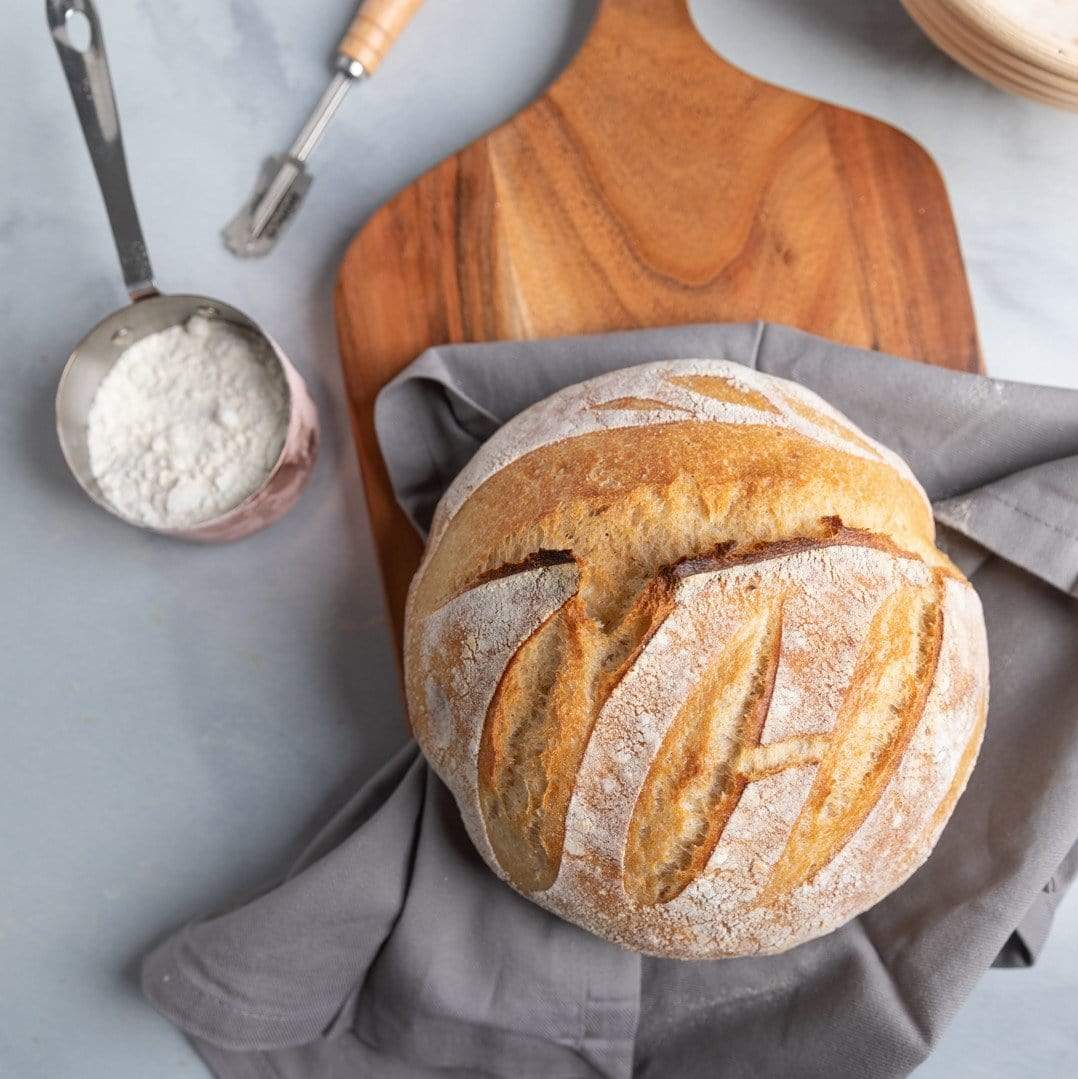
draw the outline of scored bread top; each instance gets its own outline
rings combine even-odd
[[[802,385],[729,362],[712,360],[659,361],[617,371],[566,388],[531,406],[494,434],[456,478],[439,505],[430,538],[433,543],[467,498],[486,480],[516,460],[555,441],[601,431],[695,421],[789,429],[840,452],[886,463],[921,491],[907,465],[897,454],[871,439],[824,400]]]
[[[418,613],[428,612],[482,574],[523,561],[539,550],[571,550],[583,568],[582,594],[591,614],[610,621],[662,567],[726,542],[752,543],[812,534],[822,517],[839,516],[846,525],[877,532],[935,564],[943,560],[935,548],[930,504],[906,464],[806,388],[726,361],[690,360],[648,364],[602,376],[564,390],[524,411],[492,436],[454,481],[439,505],[411,601]]]
[[[515,887],[571,921],[638,950],[687,958],[777,951],[834,927],[889,892],[927,856],[974,762],[987,700],[987,659],[979,602],[966,581],[935,548],[928,501],[905,465],[806,390],[737,366],[713,361],[679,361],[628,369],[561,392],[506,425],[463,472],[439,508],[427,554],[410,594],[406,632],[406,685],[415,735],[458,801],[468,831],[486,862]]]

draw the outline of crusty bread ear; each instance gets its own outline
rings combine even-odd
[[[980,603],[969,584],[935,547],[928,501],[905,465],[817,398],[793,384],[715,361],[681,361],[629,369],[563,391],[513,420],[484,447],[445,496],[408,603],[405,676],[413,726],[428,758],[455,794],[470,835],[487,863],[514,887],[565,918],[637,950],[689,959],[779,951],[836,927],[892,890],[927,857],[973,766],[987,706],[987,657]]]

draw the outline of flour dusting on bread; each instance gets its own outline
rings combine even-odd
[[[651,954],[690,959],[778,952],[833,929],[894,890],[926,859],[968,779],[982,737],[988,692],[987,647],[979,598],[961,574],[936,548],[928,500],[905,464],[809,390],[733,364],[692,359],[648,364],[572,386],[522,413],[486,443],[442,500],[425,558],[409,594],[405,649],[406,686],[416,737],[458,802],[467,830],[482,857],[499,876],[547,909],[619,944]]]

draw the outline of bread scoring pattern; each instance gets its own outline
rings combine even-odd
[[[501,876],[542,904],[576,921],[588,910],[588,928],[641,950],[692,956],[774,951],[823,931],[880,898],[874,890],[835,894],[834,882],[858,871],[870,850],[908,837],[912,825],[934,840],[933,815],[969,769],[962,752],[979,729],[985,703],[976,690],[982,671],[964,668],[968,650],[983,653],[977,599],[969,586],[873,540],[836,530],[830,541],[809,541],[800,550],[756,551],[751,561],[681,566],[647,597],[669,588],[672,597],[631,658],[588,692],[584,681],[600,667],[561,662],[547,669],[568,674],[561,703],[533,694],[534,686],[511,686],[515,659],[572,608],[577,576],[570,561],[554,562],[491,581],[452,600],[432,617],[425,640],[432,674],[428,684],[428,755],[468,806],[464,818],[478,849]],[[533,746],[526,735],[500,746],[509,757],[494,774],[489,743],[506,693],[521,692],[543,737]],[[499,799],[513,769],[526,775],[516,820],[498,821]],[[880,884],[886,891],[915,868],[925,850],[899,851]],[[587,744],[560,758],[555,747],[566,729]],[[475,608],[504,612],[507,622],[477,622]],[[600,641],[574,647],[601,653]]]
[[[987,707],[987,649],[979,601],[967,581],[934,547],[928,501],[904,464],[808,392],[756,372],[710,361],[681,361],[629,369],[565,391],[514,420],[481,451],[440,506],[430,546],[410,595],[406,635],[406,682],[414,731],[435,769],[453,791],[476,849],[496,873],[534,901],[583,927],[636,950],[673,957],[704,958],[780,951],[838,926],[897,887],[926,858],[974,767]]]

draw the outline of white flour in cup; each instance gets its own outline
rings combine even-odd
[[[268,345],[256,336],[225,322],[195,315],[184,324],[143,338],[125,351],[97,389],[88,414],[88,441],[91,469],[109,503],[124,517],[157,528],[186,528],[209,520],[231,510],[264,484],[280,454],[288,427],[289,395],[284,376]]]

